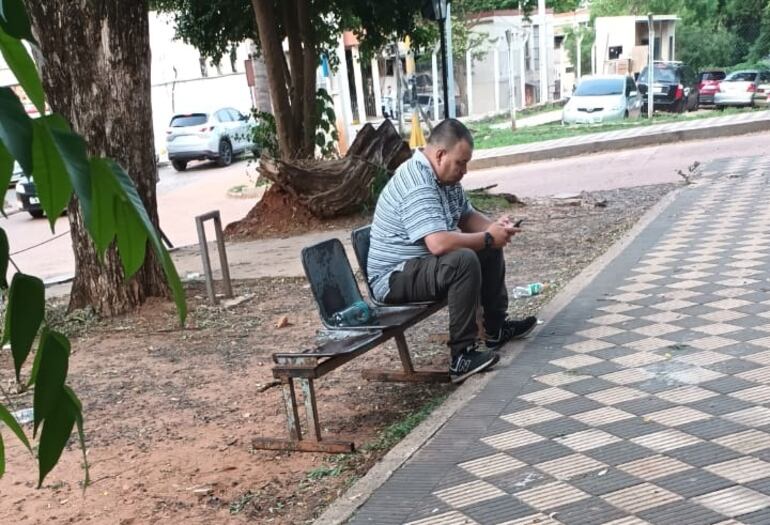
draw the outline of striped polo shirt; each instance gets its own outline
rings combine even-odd
[[[411,159],[401,165],[381,192],[375,211],[371,231],[371,238],[367,268],[370,284],[377,300],[384,301],[389,291],[389,277],[395,271],[401,271],[408,260],[431,255],[423,239],[428,235],[436,232],[456,230],[462,216],[470,212],[472,208],[460,184],[446,186],[439,184],[430,162],[421,151],[416,150]]]

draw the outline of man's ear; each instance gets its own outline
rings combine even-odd
[[[443,160],[447,153],[447,150],[443,148],[437,148],[436,151],[435,155],[437,163],[440,164]]]

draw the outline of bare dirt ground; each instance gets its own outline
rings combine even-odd
[[[261,523],[292,524],[308,522],[383,455],[428,407],[436,404],[456,387],[369,383],[359,378],[361,368],[399,366],[395,345],[389,344],[361,357],[317,382],[322,428],[326,434],[354,438],[359,452],[345,456],[253,450],[252,437],[286,435],[279,388],[264,388],[272,381],[270,353],[293,350],[312,345],[319,324],[308,286],[301,278],[262,278],[235,282],[235,293],[248,299],[231,308],[206,306],[203,283],[188,283],[190,314],[187,328],[179,330],[173,306],[161,301],[151,302],[135,314],[102,322],[84,311],[64,315],[64,301],[56,302],[49,318],[52,324],[72,336],[73,348],[69,381],[84,402],[92,485],[82,491],[81,455],[73,442],[41,490],[35,490],[36,462],[6,431],[8,471],[0,483],[0,516],[11,516],[16,524],[49,523]],[[525,218],[526,235],[517,236],[507,252],[509,286],[540,280],[548,285],[542,296],[510,302],[513,316],[538,311],[563,285],[619,238],[652,205],[674,186],[663,185],[586,194],[569,202],[529,201],[527,206],[510,209],[512,215]],[[407,333],[417,366],[446,367],[446,312],[441,312]],[[5,391],[14,391],[10,357],[0,353],[0,383]],[[15,410],[32,406],[29,393],[10,397]],[[292,325],[276,327],[284,315]]]

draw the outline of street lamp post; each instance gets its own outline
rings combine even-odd
[[[444,118],[449,118],[450,114],[449,109],[448,70],[448,56],[446,32],[447,4],[447,0],[427,0],[423,5],[422,11],[423,15],[426,19],[433,20],[438,23],[440,32],[443,90],[444,112]]]

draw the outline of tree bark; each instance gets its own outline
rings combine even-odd
[[[288,88],[291,84],[290,73],[286,68],[281,36],[276,27],[276,14],[272,0],[251,0],[256,19],[261,47],[268,74],[268,85],[274,109],[280,154],[282,158],[295,158],[300,150],[300,145],[294,130],[292,110]]]
[[[69,0],[27,0],[26,4],[45,60],[42,65],[43,81],[51,108],[68,119],[74,129],[87,140],[90,155],[112,157],[125,168],[133,180],[152,221],[157,228],[156,174],[151,107],[149,30],[147,0],[93,0],[73,2]],[[134,277],[126,281],[115,246],[109,248],[102,264],[83,223],[75,198],[69,205],[70,232],[75,253],[76,267],[69,307],[73,309],[92,305],[100,315],[111,316],[132,310],[150,296],[168,296],[168,290],[162,270],[154,254],[149,248],[143,265]]]

